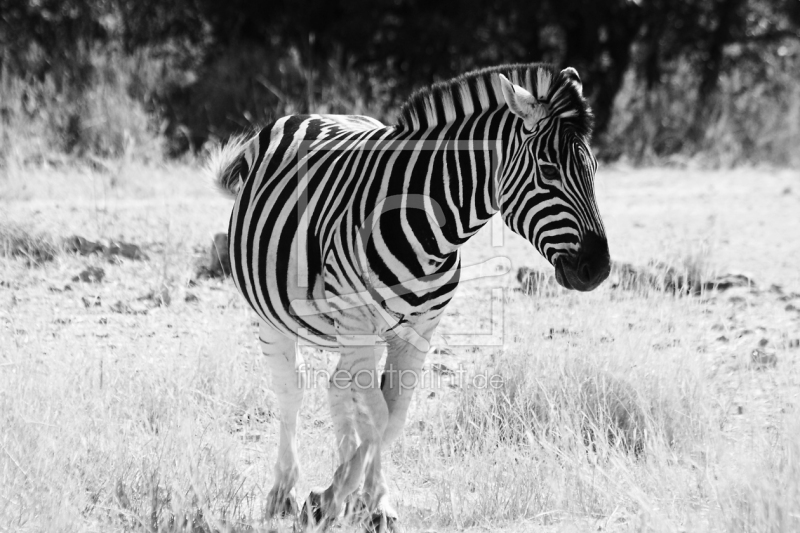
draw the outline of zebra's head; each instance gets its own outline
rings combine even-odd
[[[589,145],[592,125],[591,112],[583,96],[580,78],[572,67],[559,72],[546,64],[529,69],[511,71],[511,78],[528,86],[529,90],[499,74],[503,97],[510,111],[516,118],[513,125],[513,138],[502,173],[500,185],[500,207],[506,224],[515,232],[527,239],[555,267],[556,279],[564,288],[585,291],[594,289],[607,278],[610,270],[610,256],[604,228],[596,203],[593,180],[598,165]]]

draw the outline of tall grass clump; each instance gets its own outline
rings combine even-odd
[[[710,244],[702,242],[697,245],[691,245],[676,254],[671,254],[660,260],[652,260],[643,266],[636,266],[629,263],[616,262],[612,264],[612,284],[616,288],[632,292],[640,296],[648,296],[658,293],[667,293],[679,296],[697,296],[721,286],[736,284],[746,285],[752,282],[749,278],[740,275],[717,277],[717,268],[711,258]]]
[[[521,361],[512,361],[497,368],[495,375],[502,376],[502,386],[488,391],[469,389],[461,396],[455,415],[451,443],[455,452],[481,449],[487,445],[537,446],[541,439],[548,440],[562,448],[569,449],[575,445],[596,448],[596,439],[600,439],[611,445],[619,444],[626,452],[643,453],[645,436],[656,430],[653,418],[648,418],[633,387],[623,379],[599,368],[590,368],[575,362],[567,363],[553,382],[537,380]]]
[[[673,483],[686,476],[687,471],[670,471],[665,465],[693,454],[713,416],[707,408],[708,400],[697,369],[688,365],[672,366],[666,361],[655,367],[643,364],[646,357],[638,358],[639,366],[613,356],[604,347],[591,354],[534,350],[518,346],[501,360],[493,371],[501,386],[487,389],[463,388],[450,412],[442,417],[443,429],[430,435],[436,449],[455,464],[468,464],[468,468],[456,467],[440,485],[456,526],[484,525],[496,520],[539,519],[557,509],[560,520],[565,515],[606,515],[617,506],[630,510],[653,505],[652,497],[641,494],[642,486],[653,489],[665,482]]]
[[[0,224],[0,257],[21,258],[27,261],[29,265],[39,265],[53,260],[59,251],[59,247],[51,236],[41,233],[34,233],[15,225]]]

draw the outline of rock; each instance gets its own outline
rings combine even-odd
[[[210,271],[217,273],[219,277],[231,275],[231,269],[228,245],[228,235],[225,233],[219,233],[214,236],[213,243],[210,249],[209,266]]]
[[[165,285],[161,289],[149,292],[145,295],[136,299],[139,301],[146,301],[150,307],[169,306],[171,303],[171,296],[169,290]]]
[[[90,266],[72,279],[73,282],[79,282],[98,283],[102,282],[105,274],[103,269],[96,267],[92,267]]]
[[[751,359],[752,367],[758,370],[774,367],[777,365],[777,356],[773,353],[769,353],[759,349],[754,349],[751,353]]]
[[[80,236],[74,235],[64,240],[64,247],[67,252],[80,254],[81,255],[88,255],[92,253],[103,253],[104,247],[102,244],[91,241]]]
[[[138,245],[121,241],[111,241],[107,247],[106,247],[104,252],[106,256],[121,256],[133,260],[145,260],[149,258],[147,256]]]
[[[122,301],[118,301],[110,307],[111,311],[117,313],[123,314],[142,315],[147,314],[147,309],[137,308],[130,305]]]
[[[171,295],[167,287],[163,287],[154,294],[153,301],[162,306],[169,306],[171,303]]]
[[[736,287],[755,287],[756,285],[752,278],[742,274],[725,274],[727,275],[718,276],[703,284],[703,289],[710,290],[724,291]]]
[[[197,271],[196,275],[198,279],[211,278],[221,278],[231,275],[230,259],[228,249],[228,237],[226,233],[219,233],[215,235],[209,250],[207,263],[200,266]]]
[[[184,301],[187,303],[191,303],[198,302],[199,298],[194,294],[189,292],[187,292],[185,296]]]
[[[81,299],[83,304],[85,308],[95,307],[101,305],[101,300],[99,296],[83,296]]]
[[[107,245],[97,242],[91,241],[78,235],[74,235],[64,240],[64,248],[68,252],[86,256],[95,253],[102,254],[109,258],[114,257],[123,257],[134,260],[145,260],[148,258],[138,245],[121,241],[112,241]]]

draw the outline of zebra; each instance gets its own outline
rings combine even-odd
[[[369,117],[344,115],[297,115],[280,118],[249,137],[234,137],[210,157],[210,169],[219,190],[235,199],[229,223],[229,251],[233,283],[260,319],[259,340],[269,365],[280,412],[280,432],[274,484],[267,496],[266,513],[269,517],[298,515],[294,487],[299,475],[295,438],[297,416],[308,381],[298,347],[300,343],[338,351],[341,356],[327,390],[340,462],[329,488],[311,491],[299,516],[305,527],[324,530],[336,521],[343,510],[370,531],[393,531],[400,527],[381,467],[381,452],[401,435],[412,394],[400,377],[421,373],[428,344],[462,276],[459,248],[499,211],[507,227],[526,239],[554,266],[557,283],[568,289],[591,291],[607,278],[610,268],[609,248],[593,190],[597,162],[590,148],[593,117],[577,73],[571,66],[560,71],[546,63],[487,67],[415,92],[402,107],[396,124],[387,126]],[[377,369],[384,345],[388,354],[379,380]]]

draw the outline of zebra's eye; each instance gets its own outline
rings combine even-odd
[[[551,180],[556,180],[560,178],[560,173],[557,167],[553,165],[541,165],[541,171],[544,178]]]

